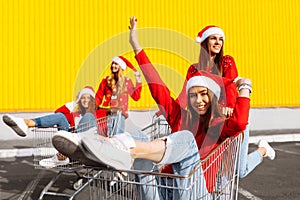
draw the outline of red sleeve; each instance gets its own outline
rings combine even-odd
[[[195,64],[191,65],[188,69],[187,72],[183,86],[183,87],[181,91],[176,100],[181,106],[182,108],[186,108],[188,103],[188,99],[186,89],[187,81],[191,76],[198,71],[196,67],[195,68]]]
[[[232,57],[228,55],[224,56],[222,61],[223,77],[224,77],[233,81],[237,76],[238,78],[238,73],[235,62],[233,58],[234,57]]]
[[[99,86],[95,96],[95,101],[97,106],[101,105],[103,98],[105,94],[105,89],[107,82],[107,77],[103,78]]]
[[[187,83],[187,79],[185,79],[182,90],[181,91],[176,100],[181,106],[182,108],[186,108],[188,103],[187,96],[186,87]]]
[[[138,53],[135,57],[141,69],[148,84],[151,94],[153,98],[156,102],[158,106],[162,109],[166,119],[171,127],[171,128],[180,126],[181,118],[181,109],[179,104],[171,97],[170,92],[169,90],[161,79],[158,73],[148,58],[143,49],[142,51]]]
[[[226,107],[233,108],[234,108],[238,94],[236,87],[236,86],[233,82],[230,84],[225,85],[226,97]]]
[[[225,120],[224,127],[221,134],[221,139],[223,140],[228,137],[236,135],[236,134],[245,130],[248,123],[248,119],[250,108],[250,99],[246,97],[238,97],[237,99],[233,113],[233,115],[229,118]]]
[[[136,82],[136,87],[134,87],[134,86],[131,79],[128,79],[127,84],[128,82],[127,89],[129,94],[133,100],[138,101],[140,99],[141,95],[142,87],[142,83],[138,82]]]
[[[55,110],[55,113],[59,113],[57,112],[64,114],[70,125],[70,126],[74,126],[75,125],[74,122],[74,116],[73,114],[66,105],[66,104],[64,105],[59,108]]]
[[[238,77],[238,73],[235,62],[232,56],[227,55],[225,56],[224,56],[222,61],[223,77],[227,79],[232,82],[234,79]],[[232,84],[226,86],[226,107],[233,108],[235,104],[237,96],[236,86]]]

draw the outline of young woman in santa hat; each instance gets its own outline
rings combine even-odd
[[[109,76],[104,77],[101,82],[96,93],[95,100],[98,108],[97,113],[98,118],[102,116],[103,108],[108,109],[113,115],[117,110],[121,110],[121,118],[118,120],[116,133],[123,133],[125,130],[125,119],[128,118],[128,100],[129,96],[135,101],[139,100],[141,96],[142,86],[141,79],[141,75],[131,63],[125,58],[121,56],[115,56],[112,60],[111,68],[111,72]],[[132,69],[135,73],[136,85],[133,84],[132,80],[124,75],[124,70],[126,70],[127,66]],[[112,116],[110,120],[117,120],[117,116]]]
[[[200,43],[200,47],[199,62],[190,66],[187,72],[186,79],[187,79],[199,70],[204,70],[209,72],[223,77],[233,82],[239,79],[237,69],[233,57],[228,55],[224,56],[224,52],[223,51],[225,39],[225,35],[222,29],[216,26],[206,26],[199,32],[196,38],[196,42]],[[249,124],[243,132],[244,137],[241,149],[240,158],[240,164],[239,177],[242,178],[246,177],[257,166],[263,161],[262,157],[267,157],[272,160],[275,158],[275,152],[268,142],[264,140],[259,141],[257,150],[254,151],[248,154],[249,130]],[[229,85],[226,89],[226,99],[219,103],[222,108],[222,111],[225,116],[228,117],[232,115],[235,102],[237,95],[236,89]],[[185,92],[186,80],[184,86],[180,94],[176,100],[181,103],[182,106],[185,106],[186,102],[186,90]]]
[[[95,117],[95,95],[94,90],[91,86],[86,86],[79,92],[75,101],[66,103],[55,111],[54,113],[40,117],[29,119],[18,118],[8,114],[3,115],[2,119],[5,124],[21,137],[26,137],[28,128],[35,127],[52,127],[57,126],[59,130],[82,132],[89,128],[96,126]],[[61,154],[59,153],[52,158],[45,160],[41,164],[45,164],[53,166],[56,165],[63,165],[68,163],[70,160]],[[92,122],[87,125],[82,125],[88,122]]]
[[[224,83],[229,84],[226,80],[220,77],[204,71],[198,71],[188,79],[186,89],[187,93],[188,105],[187,109],[181,107],[181,105],[171,97],[170,92],[151,63],[146,54],[139,44],[136,35],[136,18],[132,17],[130,20],[130,42],[136,55],[136,59],[145,77],[152,95],[157,104],[165,110],[165,116],[171,128],[173,134],[150,142],[147,135],[141,131],[137,131],[129,133],[119,134],[111,138],[103,137],[95,135],[91,137],[84,137],[79,141],[74,138],[71,134],[56,134],[53,138],[52,143],[61,151],[71,157],[74,155],[74,149],[81,147],[87,151],[97,159],[100,164],[108,165],[119,170],[127,170],[131,168],[134,160],[134,169],[143,170],[153,170],[157,164],[165,165],[169,167],[163,169],[163,173],[173,173],[176,175],[188,175],[200,160],[206,158],[209,153],[228,137],[237,135],[244,130],[248,122],[248,117],[250,106],[250,101],[251,81],[248,79],[241,79],[236,82],[236,86],[238,89],[238,96],[232,116],[227,118],[221,113],[218,101],[225,94],[224,87]],[[214,170],[205,173],[201,178],[201,182],[206,182],[205,186],[198,184],[196,189],[198,199],[208,192],[213,192],[215,187],[216,182],[208,178],[217,174]],[[166,194],[159,192],[153,188],[153,190],[143,193],[141,199],[149,197],[153,199],[160,198],[164,199]],[[189,191],[182,191],[179,197],[178,191],[174,191],[173,195],[174,199],[190,199]],[[177,186],[181,188],[186,188],[190,184],[187,179],[176,179]],[[69,144],[64,147],[56,144],[61,140],[65,141]],[[142,177],[139,178],[141,182],[148,181]],[[152,180],[151,184],[155,184],[156,180]]]

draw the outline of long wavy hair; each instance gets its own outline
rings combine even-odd
[[[95,102],[95,98],[90,95],[90,101],[87,109],[85,109],[81,103],[81,100],[79,100],[75,109],[75,111],[82,115],[86,114],[87,113],[94,113],[96,109],[95,104],[96,106]]]
[[[222,114],[217,98],[214,94],[209,88],[208,91],[208,96],[211,102],[211,104],[209,108],[205,114],[200,116],[192,107],[190,100],[189,98],[188,100],[187,113],[188,111],[187,119],[186,123],[191,127],[192,123],[196,122],[195,121],[195,119],[199,119],[199,123],[201,124],[202,132],[203,130],[206,134],[211,125],[212,120],[217,118],[225,120],[225,116]]]
[[[220,51],[216,56],[212,62],[210,59],[210,57],[208,49],[208,43],[209,37],[202,42],[200,46],[201,46],[199,58],[199,61],[197,67],[198,70],[206,70],[209,68],[213,69],[212,72],[214,74],[222,76],[223,75],[222,62],[224,51],[223,52],[224,42]]]
[[[125,83],[125,77],[121,68],[120,67],[117,73],[110,72],[112,73],[108,76],[107,81],[108,87],[110,87],[113,91],[116,87],[116,93],[118,96],[127,91],[127,89]]]

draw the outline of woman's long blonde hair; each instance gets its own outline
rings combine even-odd
[[[117,93],[116,93],[118,96],[127,91],[126,85],[125,82],[125,77],[123,73],[123,69],[122,71],[121,67],[117,73],[118,74],[111,73],[108,77],[107,81],[108,87],[110,87],[112,90],[116,88]]]

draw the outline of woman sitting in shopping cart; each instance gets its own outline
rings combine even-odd
[[[163,172],[183,176],[189,175],[193,170],[195,166],[223,141],[230,136],[235,136],[244,130],[248,122],[248,115],[250,107],[250,100],[251,80],[245,78],[239,80],[236,84],[239,93],[232,117],[226,119],[219,109],[218,101],[224,94],[224,84],[230,84],[223,81],[221,77],[200,71],[195,73],[188,81],[186,89],[188,94],[188,108],[184,109],[171,97],[170,92],[151,63],[138,41],[136,34],[136,28],[137,20],[133,16],[130,20],[130,42],[136,55],[136,59],[144,75],[147,82],[153,98],[160,107],[164,109],[165,117],[172,129],[172,134],[163,138],[152,141],[148,141],[148,137],[140,131],[121,134],[111,138],[103,137],[95,135],[92,137],[84,137],[79,141],[75,141],[71,134],[60,134],[54,135],[53,140],[54,147],[59,140],[69,141],[67,146],[81,146],[98,160],[99,165],[107,165],[118,170],[129,170],[134,162],[134,169],[145,170],[153,170],[155,165],[166,165],[171,164],[171,168],[163,169]],[[210,180],[209,176],[214,176],[215,172],[211,172],[208,176],[205,172],[200,181],[206,185],[206,187],[197,188],[197,198],[205,195],[214,190],[215,183],[215,179]],[[176,179],[177,186],[183,188],[192,183],[185,179]],[[163,195],[153,191],[148,191],[147,196],[149,195],[153,198]],[[186,199],[190,199],[189,192],[183,191],[179,198]],[[65,152],[72,157],[72,152],[62,148],[61,150]],[[174,194],[176,200],[176,191]]]
[[[94,89],[90,86],[86,86],[78,92],[77,96],[75,101],[69,102],[65,104],[56,110],[53,114],[49,114],[44,116],[30,119],[25,119],[13,116],[9,114],[3,115],[3,122],[9,127],[17,134],[22,137],[26,137],[29,128],[38,127],[56,127],[60,130],[64,130],[72,132],[81,132],[85,131],[90,128],[96,126],[95,115],[95,96]],[[59,153],[57,153],[54,157],[47,159],[41,160],[40,164],[46,167],[54,167],[60,165],[65,165],[69,163],[69,159],[65,156]]]

